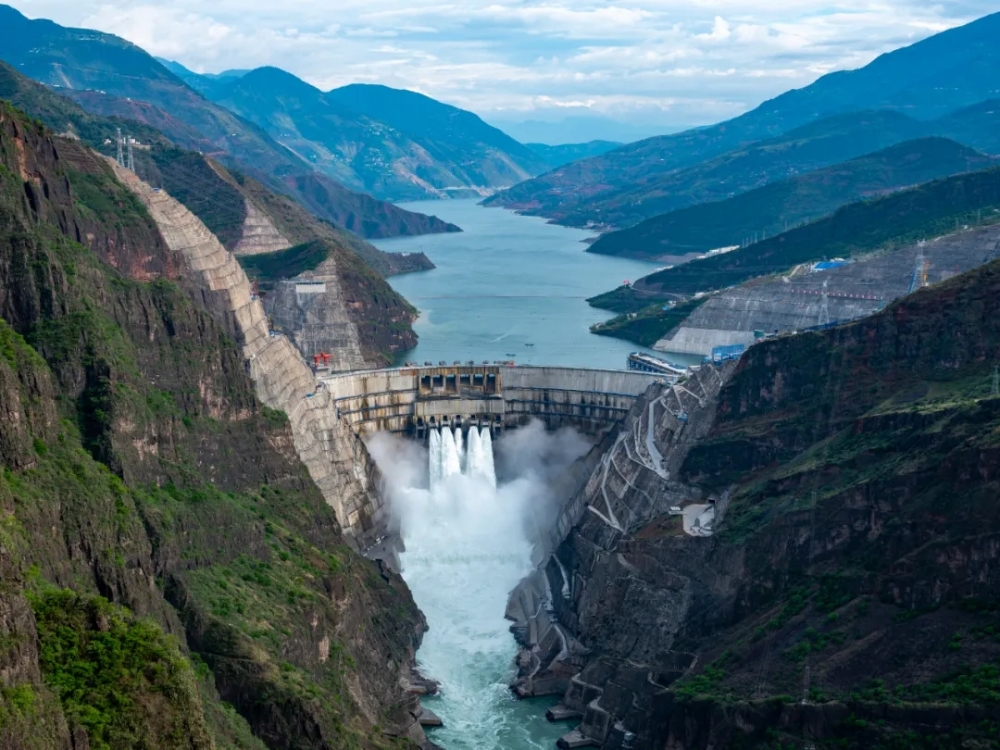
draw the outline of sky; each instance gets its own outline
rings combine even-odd
[[[788,89],[804,86],[827,72],[864,66],[878,55],[997,10],[996,0],[643,0],[604,2],[575,0],[210,0],[5,0],[29,17],[118,34],[160,57],[175,60],[200,73],[275,64],[325,90],[352,82],[369,82],[410,89],[476,112],[489,122],[514,129],[514,123],[570,122],[597,137],[618,127],[657,132],[712,123],[735,116]]]

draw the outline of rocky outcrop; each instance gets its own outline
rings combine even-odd
[[[682,503],[705,502],[724,508],[728,496],[709,497],[700,487],[682,481],[678,473],[690,449],[707,435],[713,424],[719,390],[731,376],[736,365],[729,363],[720,368],[705,366],[684,382],[673,386],[651,385],[615,436],[605,438],[601,460],[581,490],[565,506],[555,526],[554,537],[562,542],[543,568],[523,582],[512,597],[507,610],[524,648],[519,659],[519,678],[514,688],[523,696],[563,693],[573,684],[582,685],[576,675],[585,663],[584,654],[595,648],[605,656],[631,660],[670,650],[671,638],[663,613],[672,609],[688,595],[679,576],[670,589],[661,589],[656,581],[659,571],[644,561],[637,561],[646,571],[629,591],[627,587],[613,594],[607,590],[616,573],[638,571],[636,564],[620,554],[620,546],[646,524]],[[652,641],[637,648],[630,625],[636,616],[642,619]],[[592,579],[593,568],[604,559],[613,568]],[[570,699],[569,708],[582,714],[585,702]]]

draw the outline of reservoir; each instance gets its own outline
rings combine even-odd
[[[474,200],[418,201],[401,205],[406,209],[436,215],[463,228],[461,233],[375,240],[377,247],[390,252],[425,252],[437,269],[390,278],[390,284],[421,311],[414,328],[420,338],[417,348],[399,355],[399,362],[511,360],[527,365],[537,364],[624,370],[628,353],[642,348],[628,341],[590,334],[589,326],[613,317],[613,313],[589,307],[586,299],[653,272],[658,264],[586,253],[585,239],[594,235],[586,231],[549,224],[543,218],[522,216],[506,210],[480,207]]]

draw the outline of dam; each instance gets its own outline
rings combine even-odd
[[[653,383],[660,379],[655,373],[552,367],[527,367],[507,365],[456,365],[452,366],[412,367],[336,374],[320,378],[318,387],[327,391],[339,420],[346,422],[358,436],[366,437],[378,432],[400,434],[423,440],[427,438],[430,430],[442,428],[488,427],[493,435],[525,424],[533,418],[541,420],[550,430],[569,425],[586,434],[599,435],[626,417],[638,397]]]

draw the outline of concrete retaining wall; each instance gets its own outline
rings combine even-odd
[[[351,319],[342,289],[336,261],[329,257],[313,271],[301,275],[294,280],[279,282],[268,296],[267,306],[275,329],[289,335],[306,358],[310,359],[314,354],[325,353],[331,355],[330,367],[339,372],[361,369],[372,366],[363,357],[359,333],[356,325]]]

